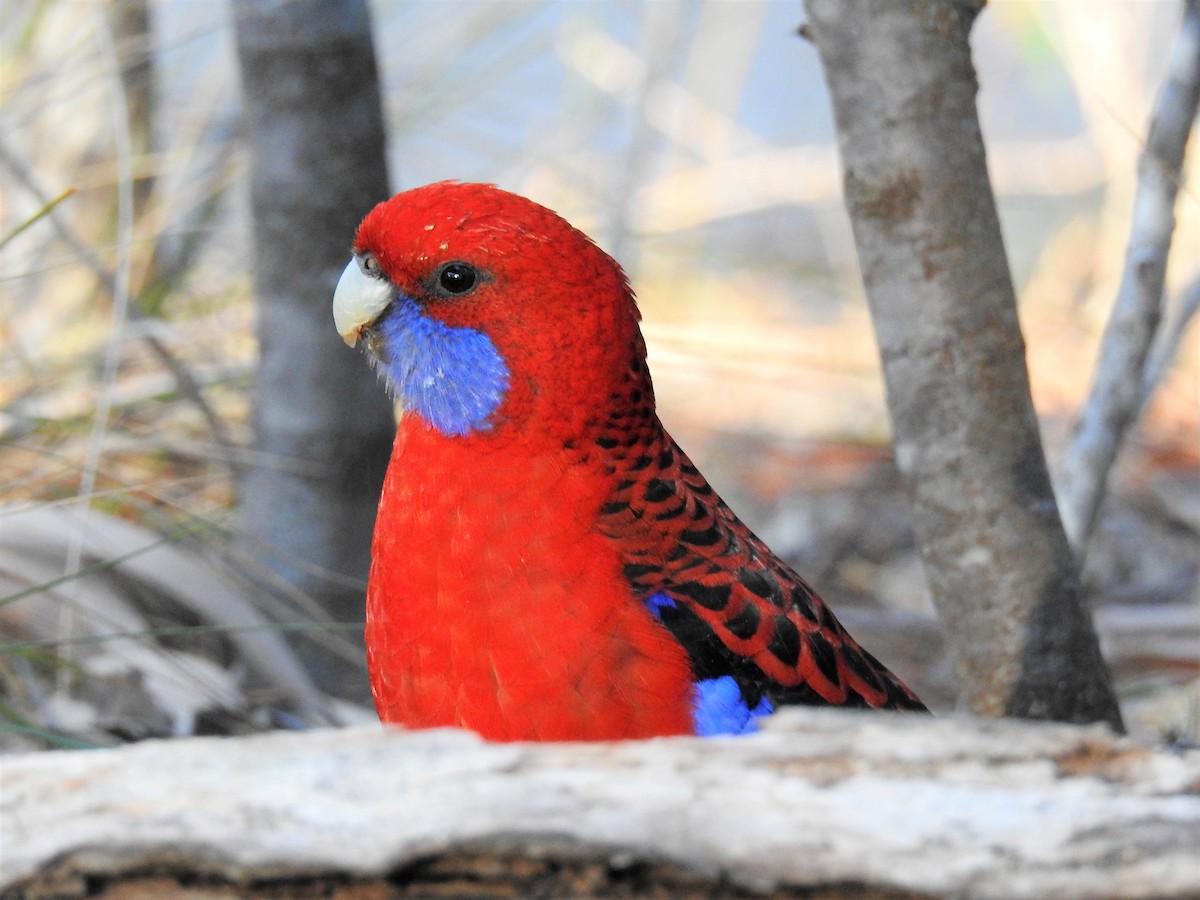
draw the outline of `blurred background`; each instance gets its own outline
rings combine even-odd
[[[315,721],[371,721],[371,711],[312,685],[288,642],[317,639],[359,666],[352,623],[329,623],[299,595],[281,600],[249,579],[235,515],[236,467],[280,464],[253,456],[250,413],[257,355],[247,154],[239,135],[240,90],[230,4],[216,0],[4,0],[0,45],[0,748],[103,744],[161,734],[232,733]],[[940,710],[953,709],[954,691],[907,524],[907,505],[891,461],[882,383],[842,194],[831,112],[815,49],[796,34],[805,14],[799,0],[415,1],[372,4],[394,191],[441,179],[493,182],[556,209],[623,263],[639,295],[662,419],[734,509],[830,600],[853,633]],[[1033,387],[1053,468],[1088,387],[1095,351],[1121,272],[1138,156],[1181,10],[1176,0],[992,0],[974,29],[980,112],[1021,310]],[[1200,735],[1200,329],[1193,328],[1121,458],[1085,574],[1131,729],[1148,737]],[[1200,150],[1191,142],[1166,293],[1175,304],[1200,275]],[[120,186],[131,190],[134,216],[120,215]]]

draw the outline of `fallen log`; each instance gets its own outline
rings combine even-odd
[[[459,731],[402,732],[371,728],[148,742],[107,750],[31,754],[0,759],[0,890],[7,896],[166,896],[186,886],[189,897],[236,896],[407,896],[762,896],[1035,898],[1200,897],[1200,752],[1153,749],[1113,735],[1104,728],[826,710],[796,710],[777,715],[761,735],[719,740],[678,739],[612,744],[496,745]]]

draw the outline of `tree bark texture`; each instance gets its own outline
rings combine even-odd
[[[606,744],[487,745],[464,731],[399,732],[373,728],[145,743],[114,750],[45,753],[5,758],[0,769],[0,892],[46,896],[162,896],[179,883],[200,896],[316,896],[314,885],[333,884],[352,896],[692,896],[1041,898],[1200,897],[1200,870],[1193,855],[1200,844],[1200,752],[1161,752],[1113,736],[1107,729],[1002,720],[964,720],[812,709],[781,713],[761,735],[728,739],[674,739]]]
[[[251,541],[244,549],[261,557],[273,573],[318,601],[334,621],[360,621],[373,522],[394,430],[391,405],[364,362],[339,339],[331,318],[332,295],[362,215],[389,195],[382,115],[368,8],[364,0],[256,0],[235,4],[237,44],[243,80],[245,135],[251,151],[256,290],[260,352],[255,419],[257,456],[240,481],[240,520]],[[365,696],[364,671],[310,645],[301,649],[319,685],[335,694]]]
[[[975,106],[977,85],[968,43],[969,29],[982,3],[945,0],[808,0],[809,26],[830,86],[844,171],[844,189],[881,356],[896,454],[913,506],[914,528],[940,621],[947,632],[966,707],[974,713],[1079,722],[1106,721],[1120,728],[1120,714],[1088,612],[1082,604],[1078,570],[1058,516],[1030,394],[1024,348]]]

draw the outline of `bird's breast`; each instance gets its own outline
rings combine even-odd
[[[446,439],[409,416],[401,422],[378,513],[367,607],[368,662],[380,718],[411,727],[462,726],[495,740],[610,739],[691,732],[691,675],[686,653],[634,595],[623,575],[617,548],[596,528],[598,511],[608,489],[603,472],[591,469],[585,459],[564,450],[483,438]]]

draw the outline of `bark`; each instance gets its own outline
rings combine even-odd
[[[146,743],[113,750],[32,754],[4,759],[0,811],[5,851],[0,858],[0,891],[59,896],[162,896],[181,883],[202,896],[314,896],[314,885],[332,885],[352,896],[769,896],[1028,898],[1184,897],[1200,895],[1194,849],[1200,842],[1200,752],[1156,751],[1113,736],[1104,728],[987,720],[960,721],[837,710],[797,710],[778,716],[762,735],[724,740],[677,739],[609,744],[497,745],[458,731],[388,732],[378,728]]]
[[[331,299],[338,275],[346,263],[357,222],[376,203],[388,196],[382,116],[368,10],[364,0],[256,0],[235,5],[238,53],[242,72],[246,139],[251,149],[256,291],[261,355],[255,418],[258,465],[248,466],[239,486],[240,519],[252,553],[260,556],[273,574],[318,601],[333,621],[360,621],[373,520],[394,429],[390,404],[361,359],[343,345],[331,322]],[[344,696],[365,696],[365,677],[359,664],[312,645],[301,649],[319,686]]]
[[[1141,383],[1141,394],[1138,404],[1139,411],[1144,411],[1176,360],[1189,328],[1200,311],[1200,276],[1197,276],[1181,291],[1180,298],[1172,313],[1157,331],[1154,345],[1147,361]]]
[[[869,0],[808,0],[809,26],[830,86],[844,171],[845,194],[882,361],[897,460],[912,502],[914,527],[940,621],[946,630],[966,707],[977,714],[1120,724],[1120,715],[1088,612],[1081,602],[1079,573],[1058,516],[1030,394],[1024,349],[975,107],[976,81],[967,38],[981,2]]]

